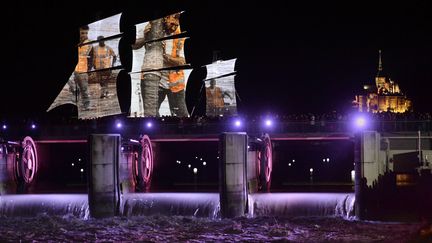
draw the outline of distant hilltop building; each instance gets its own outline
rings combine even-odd
[[[371,85],[363,85],[363,94],[355,96],[355,100],[353,102],[355,106],[358,111],[363,112],[381,113],[382,112],[403,113],[408,111],[412,111],[412,101],[409,99],[402,93],[398,84],[389,78],[386,77],[383,72],[381,54],[381,49],[379,52],[379,57],[378,72],[375,78],[375,86]]]

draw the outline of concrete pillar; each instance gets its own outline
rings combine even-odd
[[[7,146],[2,144],[0,144],[0,195],[6,194],[14,192],[16,185],[14,178],[14,175],[10,173],[8,162]]]
[[[365,219],[365,201],[364,199],[366,187],[366,182],[363,177],[362,160],[361,161],[362,143],[361,134],[357,133],[354,137],[354,159],[355,179],[355,183],[354,187],[355,193],[355,215],[359,220]]]
[[[220,164],[219,168],[220,183],[219,181],[220,189],[220,194],[221,216],[225,218],[230,218],[244,216],[247,206],[246,168],[247,156],[247,147],[248,143],[247,134],[243,132],[236,133],[223,133],[220,137]]]
[[[247,162],[247,183],[248,193],[256,193],[258,190],[258,178],[257,167],[257,163],[259,163],[258,158],[257,151],[248,151]]]
[[[120,156],[121,138],[119,134],[91,134],[89,140],[90,149],[89,178],[89,198],[90,216],[97,218],[114,216],[118,213],[120,196],[118,173]]]
[[[362,173],[363,177],[366,178],[367,186],[372,186],[374,181],[377,181],[380,173],[379,159],[380,141],[380,134],[374,131],[366,131],[362,133],[361,142],[362,147],[361,148],[361,153]]]

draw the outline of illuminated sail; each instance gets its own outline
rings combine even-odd
[[[74,71],[65,85],[47,111],[49,111],[64,104],[75,104],[78,108],[78,119],[92,119],[121,113],[117,95],[117,89],[116,85],[118,75],[122,66],[119,54],[119,44],[121,36],[119,25],[121,14],[119,14],[94,22],[80,28],[80,43],[78,46],[78,61]]]
[[[186,63],[184,52],[184,44],[188,37],[183,37],[179,38],[178,35],[183,34],[180,27],[180,18],[181,12],[136,25],[136,42],[132,45],[133,53],[133,58],[131,76],[131,100],[130,117],[136,117],[159,116],[167,115],[184,117],[189,115],[186,105],[185,95],[187,80],[191,70],[184,70],[189,64]]]
[[[209,116],[237,115],[236,93],[234,76],[235,78],[235,72],[234,70],[236,59],[232,59],[225,61],[217,61],[212,64],[206,65],[207,72],[207,76],[204,80],[205,84],[206,102],[206,115]]]

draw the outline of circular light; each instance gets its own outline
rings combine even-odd
[[[272,126],[272,120],[268,119],[265,121],[265,125],[268,127]]]
[[[193,173],[196,174],[197,174],[198,170],[197,168],[193,168]]]
[[[122,123],[121,122],[117,122],[116,127],[118,128],[122,128]]]
[[[356,117],[355,123],[357,127],[361,128],[365,127],[366,123],[366,121],[364,117],[358,117],[357,119]]]
[[[206,162],[204,160],[203,165],[204,166],[206,166]]]
[[[2,127],[4,130],[7,129],[7,125],[4,124]]]
[[[80,172],[82,172],[83,174],[84,170],[83,167],[82,169],[81,167]]]
[[[241,125],[241,121],[240,120],[236,120],[234,124],[236,127],[240,127]]]
[[[152,123],[151,122],[147,122],[146,125],[147,128],[151,128],[152,127]]]
[[[35,129],[37,127],[35,126],[37,125],[33,124],[31,126],[32,129]]]

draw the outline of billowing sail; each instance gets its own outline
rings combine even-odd
[[[49,111],[63,104],[75,104],[78,108],[78,119],[89,119],[118,114],[121,113],[117,95],[117,89],[116,85],[117,77],[120,71],[121,65],[118,49],[121,34],[119,28],[119,24],[121,13],[113,16],[97,21],[85,26],[80,27],[80,42],[78,46],[78,62],[73,73],[48,110]]]
[[[184,44],[187,38],[175,38],[181,33],[180,22],[180,12],[166,16],[162,18],[136,25],[136,42],[132,45],[133,53],[133,61],[131,75],[132,86],[130,117],[140,117],[169,115],[183,117],[189,116],[185,100],[185,92],[187,80],[190,72],[184,69],[187,65],[184,53]]]
[[[207,75],[204,81],[205,81],[227,75],[235,73],[234,69],[235,65],[237,59],[229,59],[231,60],[221,61],[220,60],[206,66],[207,71]]]
[[[207,75],[205,80],[206,98],[206,115],[209,116],[237,115],[236,95],[235,84],[234,80],[235,74],[234,68],[236,59],[233,59],[225,61],[218,61],[212,64],[206,65],[207,71]]]

